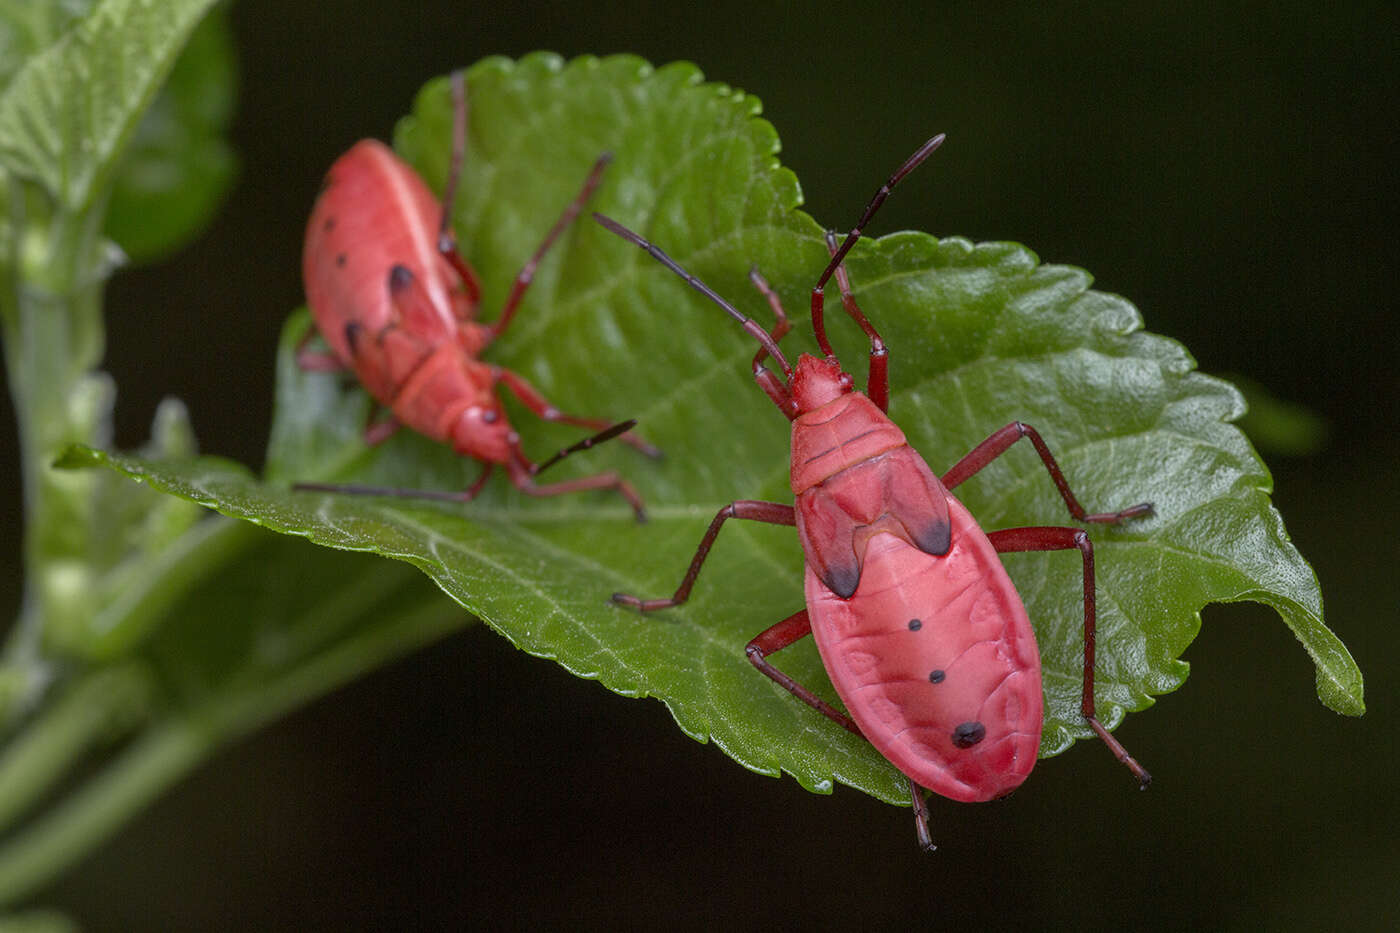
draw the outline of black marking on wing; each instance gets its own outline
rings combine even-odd
[[[951,548],[951,523],[945,518],[941,517],[913,527],[906,524],[906,529],[919,549],[933,556],[944,556]]]
[[[358,343],[360,334],[363,330],[363,326],[359,323],[355,321],[350,321],[344,325],[344,336],[352,356],[358,356]]]
[[[824,572],[819,573],[823,583],[834,593],[842,599],[849,599],[855,592],[858,587],[860,579],[860,568],[857,562],[853,559],[848,563],[843,561],[838,563],[829,564]]]
[[[391,294],[400,292],[407,288],[413,283],[414,277],[413,272],[403,264],[396,264],[390,268],[387,280],[387,286]]]

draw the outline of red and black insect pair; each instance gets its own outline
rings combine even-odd
[[[750,279],[778,317],[768,332],[646,240],[607,217],[594,216],[611,231],[644,249],[738,321],[760,345],[751,365],[759,386],[792,423],[791,483],[796,505],[738,499],[715,515],[678,589],[670,598],[645,600],[617,593],[613,601],[647,612],[684,603],[724,522],[733,518],[796,526],[806,559],[806,607],[759,634],[747,647],[748,658],[766,675],[841,726],[863,736],[908,777],[920,845],[932,849],[922,786],[957,801],[988,801],[1022,784],[1036,762],[1043,719],[1040,661],[1033,628],[997,553],[1078,549],[1083,559],[1084,655],[1081,709],[1087,723],[1145,786],[1151,778],[1097,720],[1094,705],[1095,584],[1093,546],[1082,528],[1063,526],[1006,529],[985,533],[951,491],[1024,437],[1030,439],[1071,514],[1079,522],[1113,524],[1150,513],[1149,503],[1110,513],[1087,514],[1043,441],[1032,427],[1015,421],[991,435],[939,478],[889,418],[888,350],[853,296],[842,262],[893,187],[941,144],[942,135],[928,141],[880,188],[843,242],[828,234],[829,261],[812,292],[810,312],[821,357],[802,354],[792,367],[778,346],[790,326],[778,297],[755,270]],[[617,435],[646,454],[658,453],[621,424],[563,414],[519,375],[480,360],[481,352],[507,329],[542,257],[596,189],[609,157],[600,157],[577,196],[521,271],[499,317],[490,325],[476,320],[481,291],[475,273],[457,251],[448,219],[465,149],[465,95],[461,73],[453,75],[454,143],[447,193],[440,205],[413,171],[378,141],[362,140],[333,165],[308,225],[303,265],[309,304],[332,353],[298,352],[305,369],[351,369],[391,417],[366,428],[366,442],[378,443],[403,424],[486,463],[481,478],[463,493],[301,484],[302,488],[468,501],[479,493],[494,464],[502,464],[518,489],[536,496],[603,488],[617,490],[643,518],[642,500],[628,482],[610,472],[540,487],[533,476],[562,457]],[[500,383],[543,419],[602,430],[540,465],[526,458],[495,394]],[[858,392],[831,348],[824,325],[824,289],[834,275],[844,308],[870,340],[868,389]],[[846,713],[841,712],[775,667],[767,657],[811,632]]]
[[[778,317],[768,332],[645,239],[601,214],[594,217],[609,230],[640,247],[733,317],[761,345],[751,364],[757,384],[792,423],[791,485],[796,505],[739,499],[717,512],[675,594],[658,600],[614,593],[613,601],[646,612],[685,603],[723,524],[732,518],[795,526],[805,555],[805,607],[761,633],[747,645],[748,657],[764,674],[843,727],[866,738],[909,779],[920,846],[932,850],[922,786],[957,801],[985,801],[1008,794],[1023,782],[1036,762],[1043,722],[1041,670],[1034,630],[997,553],[1078,549],[1083,559],[1084,653],[1081,710],[1090,727],[1146,787],[1151,777],[1096,719],[1094,700],[1095,591],[1093,546],[1082,528],[1063,526],[1015,528],[986,533],[949,490],[968,479],[1023,437],[1031,440],[1074,520],[1112,524],[1151,513],[1148,502],[1110,513],[1088,514],[1078,501],[1044,441],[1031,426],[1015,421],[992,434],[943,475],[936,476],[888,415],[888,349],[853,297],[843,261],[893,187],[943,143],[941,134],[926,142],[881,186],[843,242],[828,234],[829,262],[812,290],[810,314],[821,357],[802,354],[792,367],[778,345],[791,326],[776,295],[755,269],[750,279]],[[824,289],[834,275],[844,308],[870,340],[868,390],[858,392],[831,348],[824,325]],[[774,666],[767,657],[810,633],[847,712],[843,713]],[[771,357],[782,376],[764,365]]]

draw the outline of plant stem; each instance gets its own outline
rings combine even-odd
[[[212,743],[211,737],[187,720],[176,720],[152,728],[103,772],[46,814],[39,821],[0,850],[0,903],[11,903],[36,888],[112,832],[134,812],[143,807],[203,758]]]
[[[151,723],[147,730],[94,777],[0,847],[0,904],[10,904],[25,896],[109,836],[118,827],[190,771],[219,746],[250,731],[396,657],[430,643],[468,623],[469,617],[435,591],[422,589],[421,606],[415,611],[407,611],[390,626],[371,626],[286,671],[282,676],[230,689],[199,706]]]
[[[21,612],[6,649],[6,665],[29,681],[5,716],[11,723],[39,698],[50,674],[42,656],[42,637],[57,613],[92,612],[90,596],[96,568],[91,564],[96,478],[56,473],[51,465],[55,456],[73,442],[102,444],[109,432],[113,389],[106,375],[93,372],[102,352],[101,287],[110,270],[100,232],[103,212],[100,206],[81,216],[67,214],[27,185],[8,177],[11,249],[0,265],[0,323],[19,435],[25,514],[24,545],[25,585]]]
[[[122,724],[136,722],[135,712],[144,704],[151,689],[150,677],[143,666],[135,663],[98,670],[80,680],[29,726],[24,733],[9,743],[0,756],[0,830],[7,826],[32,803],[46,791],[84,754],[103,741],[114,737]]]

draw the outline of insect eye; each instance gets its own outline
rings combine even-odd
[[[499,414],[493,410],[486,410],[481,417],[483,422],[489,424],[496,423],[499,419]]]

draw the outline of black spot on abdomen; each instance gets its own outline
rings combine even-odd
[[[985,738],[986,730],[984,725],[977,721],[970,721],[959,724],[952,732],[952,740],[954,745],[959,748],[968,748],[977,744]]]

